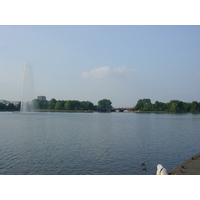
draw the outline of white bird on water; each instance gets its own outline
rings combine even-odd
[[[167,170],[160,164],[157,165],[157,170],[156,175],[168,175]]]

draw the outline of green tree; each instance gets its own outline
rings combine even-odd
[[[80,104],[81,109],[86,110],[93,110],[94,108],[93,102],[92,104],[90,101],[85,101],[81,102],[81,106]]]
[[[193,113],[200,112],[200,103],[196,102],[198,101],[193,101],[191,105],[191,107],[190,111]]]
[[[55,110],[62,110],[62,105],[61,101],[57,101],[55,105]]]
[[[135,110],[147,111],[151,111],[152,109],[152,104],[150,99],[142,99],[138,100],[138,101],[134,109]]]
[[[6,110],[9,111],[16,111],[17,109],[17,108],[14,104],[10,103],[6,106]]]
[[[182,101],[176,100],[171,100],[170,102],[166,103],[161,102],[157,101],[156,100],[155,104],[152,104],[150,99],[139,99],[137,103],[134,109],[134,110],[147,111],[163,111],[175,113],[189,112],[196,113],[200,112],[200,102],[194,101],[191,103],[187,103]]]
[[[168,112],[176,112],[176,106],[177,108],[176,101],[175,100],[171,100],[167,105],[167,108]]]
[[[112,102],[110,100],[106,99],[103,99],[99,101],[98,104],[98,109],[101,111],[111,111],[112,107]]]
[[[167,107],[166,103],[160,102],[159,111],[166,111]]]
[[[66,101],[65,106],[65,110],[72,110],[71,100],[67,100],[69,101]]]
[[[186,112],[190,112],[191,107],[191,103],[185,103],[184,101],[183,106],[183,111]]]
[[[69,100],[67,101],[66,101],[65,105],[65,109],[68,110],[74,110],[75,106],[74,101],[70,100]]]
[[[77,100],[75,100],[73,101],[74,109],[75,110],[80,110],[81,108],[81,102]]]
[[[65,110],[65,102],[67,102],[63,100],[59,102],[61,103],[61,109],[64,110]]]
[[[77,100],[69,100],[67,101],[66,101],[64,106],[66,110],[81,110],[81,102]]]
[[[6,109],[6,105],[0,102],[0,111],[5,111]]]
[[[57,100],[53,98],[49,101],[48,108],[49,109],[55,109],[55,107]]]
[[[184,103],[182,101],[176,100],[171,100],[167,105],[168,108],[166,109],[170,112],[179,113],[179,112],[183,112],[184,110]]]
[[[135,110],[142,110],[143,108],[143,103],[142,99],[139,99],[134,109]]]
[[[159,111],[160,106],[160,102],[156,101],[154,105],[153,106],[153,110],[155,111]]]
[[[43,109],[43,100],[38,100],[38,105],[39,109]]]
[[[48,101],[47,100],[43,100],[43,109],[47,109],[48,107]]]

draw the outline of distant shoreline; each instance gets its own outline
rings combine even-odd
[[[60,110],[48,109],[45,109],[41,110],[36,110],[33,112],[79,112],[88,113],[92,113],[95,111],[91,110]]]
[[[150,113],[159,114],[200,114],[200,112],[181,112],[177,113],[173,112],[159,111],[134,111],[122,112],[118,112],[102,111],[86,110],[58,110],[48,109],[44,109],[42,110],[35,110],[30,112],[34,112],[60,112],[61,114],[61,112],[65,113],[63,112],[72,113],[92,113],[96,112],[103,113],[130,113],[147,114],[152,114]],[[20,113],[20,111],[0,111],[1,112],[7,112]]]
[[[200,114],[200,112],[174,112],[160,111],[132,111],[130,112],[141,113],[156,113],[160,114],[158,113],[163,114],[167,113],[172,114],[190,114],[188,113],[195,114]]]

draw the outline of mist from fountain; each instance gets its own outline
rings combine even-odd
[[[25,62],[24,65],[24,67],[22,77],[21,94],[21,104],[20,111],[23,112],[33,112],[34,110],[34,108],[32,104],[32,100],[34,99],[34,91],[33,76],[32,67]]]

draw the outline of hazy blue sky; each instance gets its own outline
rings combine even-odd
[[[31,65],[34,71],[34,80],[35,96],[40,95],[46,95],[48,100],[55,98],[58,100],[78,100],[83,101],[88,100],[96,104],[100,100],[106,98],[111,100],[114,107],[123,106],[134,106],[140,98],[150,98],[153,102],[157,101],[168,102],[175,99],[187,102],[200,101],[200,26],[0,26],[0,99],[13,100],[20,100],[21,96],[21,83],[24,61]]]

